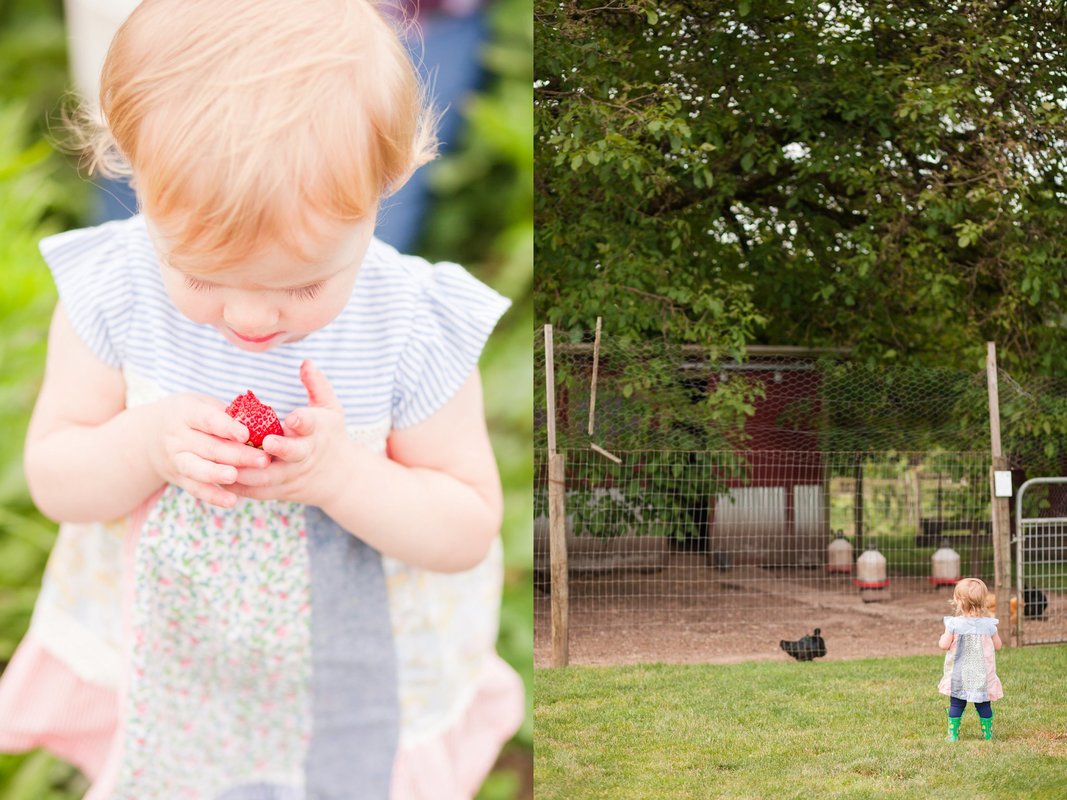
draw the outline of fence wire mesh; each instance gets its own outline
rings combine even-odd
[[[818,626],[832,656],[908,653],[939,632],[955,576],[977,576],[993,584],[988,393],[985,370],[869,367],[839,354],[760,349],[737,361],[697,347],[615,341],[606,335],[595,352],[591,341],[554,344],[556,448],[565,461],[571,656],[578,663],[661,660],[696,661],[771,657]],[[535,343],[535,498],[535,647],[540,664],[548,661],[550,561],[547,507],[547,416],[544,339]],[[1038,422],[1032,431],[1023,422],[1005,429],[1020,483],[1025,471],[1059,469],[1059,441]],[[1002,401],[1013,419],[1036,421],[1034,405],[1048,411],[1047,387],[1025,386],[1004,374]],[[1051,582],[1043,620],[1049,641],[1067,639],[1062,585]],[[1062,570],[1063,549],[1045,547],[1035,558]]]

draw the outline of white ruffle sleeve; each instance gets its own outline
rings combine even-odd
[[[99,358],[112,367],[121,367],[125,360],[126,338],[130,327],[133,298],[132,285],[126,268],[128,263],[124,221],[85,229],[78,229],[47,237],[40,242],[39,248],[51,272],[62,303],[76,333]]]
[[[455,263],[438,263],[428,270],[414,305],[411,335],[398,361],[393,406],[393,427],[398,429],[412,426],[427,419],[448,402],[474,370],[490,333],[510,304],[509,300],[476,279]]]
[[[973,634],[993,636],[997,633],[998,619],[982,617],[945,616],[944,621],[946,629],[952,633],[960,635]]]

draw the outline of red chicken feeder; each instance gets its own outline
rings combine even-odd
[[[960,572],[961,559],[959,554],[949,546],[948,541],[943,541],[940,547],[933,555],[931,559],[931,574],[929,580],[936,588],[942,586],[953,586],[961,579]]]
[[[851,573],[853,569],[853,551],[851,543],[845,538],[842,531],[838,531],[835,537],[830,543],[827,549],[827,555],[826,572],[831,573]]]
[[[861,600],[866,603],[873,602],[882,602],[890,599],[888,570],[886,558],[876,549],[872,543],[864,553],[857,560],[856,579],[852,582],[859,590]]]
[[[857,560],[856,579],[852,582],[860,591],[861,599],[865,602],[875,602],[889,599],[889,582],[886,558],[876,549],[872,543],[864,553]]]
[[[852,584],[861,589],[883,589],[889,587],[890,583],[890,579],[886,578],[879,581],[862,581],[858,579],[854,580]]]
[[[886,602],[892,600],[892,594],[890,588],[890,583],[888,579],[877,582],[862,581],[856,580],[853,584],[858,587],[860,598],[864,603],[881,602]]]

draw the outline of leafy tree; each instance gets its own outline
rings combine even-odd
[[[850,346],[867,361],[918,360],[926,364],[979,366],[987,339],[999,343],[1002,364],[1027,371],[1062,374],[1067,348],[1062,329],[1067,300],[1061,279],[1067,236],[1064,144],[1067,140],[1067,28],[1062,4],[1032,0],[930,4],[890,2],[654,2],[650,0],[535,0],[535,73],[537,316],[568,330],[581,329],[603,313],[615,333],[713,343],[728,352],[750,343]]]

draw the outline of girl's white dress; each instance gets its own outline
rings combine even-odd
[[[45,746],[76,764],[94,779],[91,800],[295,800],[299,798],[470,798],[523,717],[521,680],[494,652],[503,573],[499,542],[480,566],[458,575],[434,574],[382,556],[314,507],[285,502],[241,501],[232,511],[206,505],[171,484],[126,518],[93,525],[63,525],[47,570],[29,633],[0,682],[0,750]],[[98,357],[125,373],[128,408],[188,390],[226,401],[250,389],[282,416],[308,402],[298,372],[304,358],[313,358],[339,394],[349,434],[383,455],[388,432],[420,423],[446,403],[474,369],[485,341],[509,302],[453,264],[431,264],[373,242],[346,308],[333,322],[303,339],[257,355],[231,347],[215,329],[186,320],[169,301],[142,217],[49,237],[40,245],[75,330]]]
[[[1003,696],[1002,684],[996,673],[995,648],[992,638],[997,632],[998,619],[957,616],[953,617],[945,616],[944,621],[946,630],[952,633],[953,638],[945,657],[943,675],[938,687],[940,693],[974,703],[979,703],[998,700]]]

